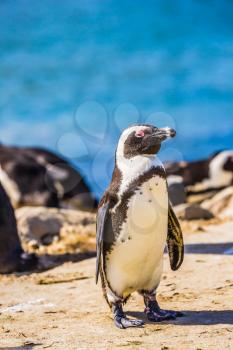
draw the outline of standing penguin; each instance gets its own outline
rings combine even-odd
[[[168,251],[172,270],[177,270],[182,263],[184,251],[182,234],[179,223],[168,200],[166,174],[163,166],[157,155],[161,146],[161,142],[170,137],[174,137],[176,133],[172,128],[159,128],[145,124],[129,127],[122,133],[116,150],[115,167],[110,185],[104,194],[99,204],[97,216],[97,251],[96,284],[100,275],[105,298],[112,310],[116,326],[120,328],[136,327],[145,324],[140,320],[128,319],[122,310],[122,305],[134,291],[138,291],[143,297],[146,306],[145,310],[148,320],[156,322],[173,319],[182,314],[178,312],[161,310],[156,299],[156,291],[161,279],[163,267],[163,254],[167,240]]]

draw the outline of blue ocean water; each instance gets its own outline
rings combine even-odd
[[[205,157],[216,150],[233,147],[233,2],[226,0],[181,0],[177,1],[167,0],[101,0],[48,0],[44,1],[26,0],[6,0],[0,2],[0,139],[3,143],[22,145],[37,145],[47,147],[63,154],[81,169],[95,192],[99,195],[107,184],[112,170],[115,146],[121,129],[129,124],[139,121],[148,121],[155,124],[175,126],[178,132],[177,140],[165,142],[161,155],[163,160],[195,159]]]

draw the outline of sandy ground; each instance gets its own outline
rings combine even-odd
[[[169,267],[167,256],[165,256],[165,269],[163,279],[159,288],[159,299],[161,307],[184,311],[186,316],[175,321],[157,324],[146,322],[145,328],[120,330],[114,326],[107,306],[102,296],[100,286],[95,286],[94,279],[95,259],[91,258],[80,261],[78,255],[75,262],[67,262],[46,272],[15,276],[0,276],[1,293],[0,306],[0,349],[38,350],[43,349],[60,349],[64,350],[83,349],[161,349],[188,350],[233,349],[233,251],[228,250],[233,247],[233,221],[223,225],[215,226],[209,226],[206,232],[185,235],[186,250],[185,261],[181,269],[176,272],[172,272]],[[134,294],[125,307],[129,315],[145,319],[143,312],[143,304],[140,296]]]

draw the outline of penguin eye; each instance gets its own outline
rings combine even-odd
[[[142,138],[146,135],[145,134],[143,130],[140,130],[136,132],[135,135],[137,138]]]

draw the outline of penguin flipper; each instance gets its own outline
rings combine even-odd
[[[96,249],[97,253],[96,262],[96,284],[98,283],[98,279],[100,271],[102,261],[103,257],[103,244],[104,238],[105,226],[110,205],[109,201],[106,202],[99,206],[97,214],[96,236]]]
[[[177,270],[181,265],[183,261],[184,257],[184,247],[182,231],[178,220],[175,214],[171,204],[169,202],[168,215],[168,227],[167,242],[168,252],[170,260],[170,265],[172,270]]]

